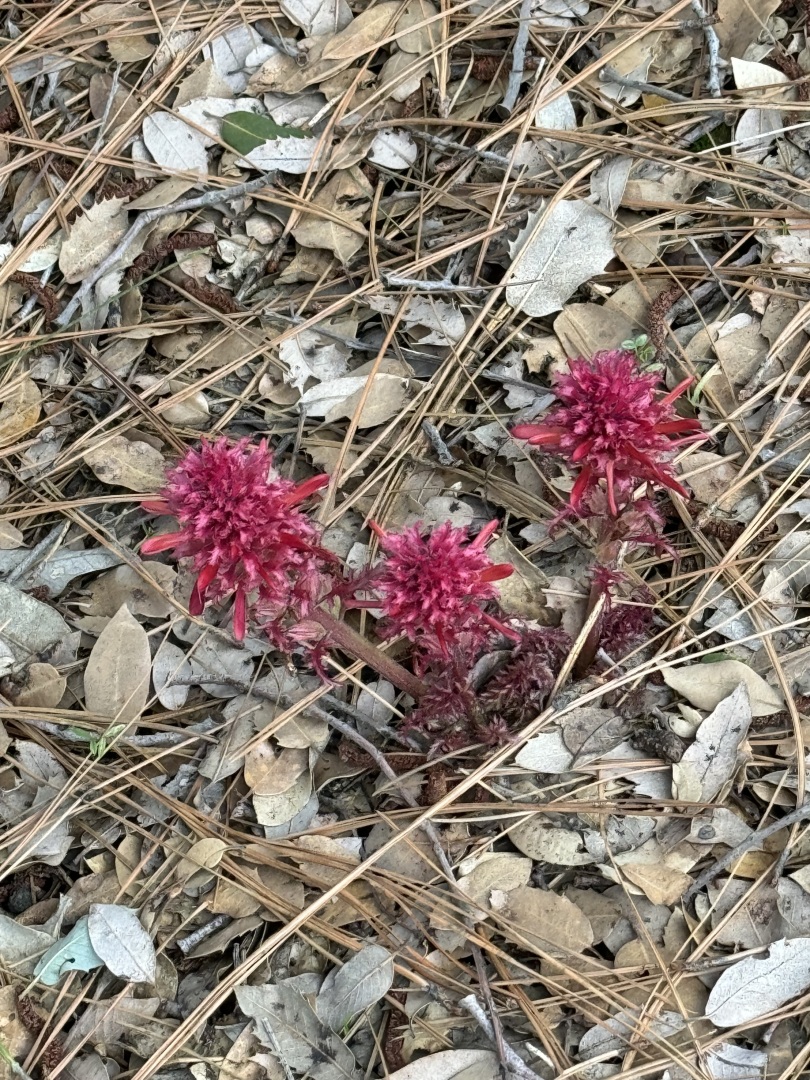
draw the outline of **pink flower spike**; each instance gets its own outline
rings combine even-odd
[[[484,540],[468,542],[467,530],[445,523],[426,533],[416,525],[408,527],[398,534],[386,532],[373,522],[370,526],[378,536],[385,557],[371,572],[362,587],[377,594],[380,599],[372,604],[382,608],[385,618],[381,630],[390,636],[403,634],[420,647],[422,661],[427,664],[447,659],[454,651],[474,652],[485,643],[494,624],[500,632],[510,632],[482,610],[482,605],[497,598],[498,592],[491,582],[506,576],[513,568],[492,563],[484,548],[496,525],[490,522],[482,531]]]
[[[231,446],[224,437],[212,443],[203,441],[198,449],[191,449],[168,474],[166,486],[159,500],[150,500],[144,505],[154,512],[174,514],[183,529],[175,534],[150,538],[140,548],[145,554],[173,549],[177,558],[189,557],[198,576],[189,600],[189,612],[200,616],[207,601],[219,601],[236,592],[233,614],[235,635],[245,637],[249,608],[273,623],[274,640],[280,640],[288,621],[300,620],[331,588],[326,569],[327,555],[320,547],[320,529],[296,506],[329,482],[326,476],[315,476],[300,485],[272,474],[272,456],[265,441],[253,446],[244,439]]]
[[[590,359],[581,358],[569,360],[569,372],[555,377],[555,388],[559,404],[552,408],[543,424],[517,424],[512,434],[534,445],[542,446],[581,468],[570,495],[570,507],[577,513],[586,498],[604,482],[610,515],[616,518],[631,500],[634,488],[644,480],[685,495],[685,490],[676,479],[667,455],[679,445],[701,440],[700,423],[694,419],[677,417],[673,403],[693,381],[689,378],[661,397],[657,395],[658,374],[641,372],[635,354],[624,349],[597,353]]]

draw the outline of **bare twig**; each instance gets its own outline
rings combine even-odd
[[[215,729],[222,727],[209,717],[198,724],[193,725],[180,732],[154,732],[142,735],[119,736],[114,740],[115,744],[122,744],[132,747],[168,747],[182,745],[188,745],[213,733]],[[25,723],[37,729],[67,742],[88,744],[88,738],[67,727],[32,717],[25,717]]]
[[[113,252],[97,266],[85,280],[59,317],[55,321],[56,325],[63,328],[71,321],[84,299],[103,276],[121,263],[131,245],[144,228],[167,215],[195,210],[217,205],[237,197],[257,191],[269,184],[274,173],[267,173],[259,178],[224,189],[218,189],[197,197],[179,201],[170,205],[145,211],[137,217]]]
[[[735,847],[730,850],[705,871],[699,875],[683,895],[683,901],[687,902],[708,885],[725,869],[748,852],[758,847],[772,835],[796,823],[810,818],[810,803],[805,803],[770,825],[756,831]]]
[[[641,80],[631,79],[623,75],[610,65],[605,65],[600,71],[599,75],[600,81],[615,83],[628,88],[637,90],[643,93],[654,95],[665,100],[676,103],[689,103],[694,104],[690,98],[664,87]]]
[[[703,7],[701,0],[691,0],[691,8],[701,22],[703,33],[707,44],[708,56],[708,75],[706,84],[712,97],[719,98],[722,94],[719,70],[721,62],[720,55],[720,40],[710,21],[710,17]]]
[[[456,463],[452,454],[448,448],[436,426],[426,419],[422,421],[422,430],[433,448],[441,465],[450,466]]]
[[[45,537],[41,540],[28,552],[24,558],[6,577],[6,583],[12,585],[23,579],[26,573],[33,567],[55,552],[61,543],[70,527],[70,521],[64,521],[52,528]]]
[[[475,294],[480,294],[485,291],[481,286],[469,286],[454,284],[446,278],[436,281],[432,281],[410,278],[390,273],[383,273],[381,276],[385,284],[396,287],[408,288],[422,292],[449,292]]]
[[[506,113],[511,113],[517,101],[524,72],[525,55],[529,37],[531,10],[531,0],[522,0],[519,15],[519,24],[514,44],[511,68],[506,93],[500,106]]]
[[[495,1042],[495,1031],[489,1018],[474,994],[470,994],[460,1000],[458,1004],[469,1013],[491,1041]],[[507,1065],[511,1072],[525,1080],[538,1080],[538,1075],[521,1059],[517,1053],[505,1040],[503,1044],[504,1057]]]
[[[231,916],[224,914],[218,914],[211,919],[208,923],[194,931],[185,937],[177,940],[176,945],[186,955],[192,951],[195,946],[212,936],[223,927],[232,921]]]
[[[511,163],[509,158],[495,152],[483,150],[421,131],[416,128],[409,128],[409,133],[413,138],[417,139],[438,150],[447,150],[457,154],[477,157],[481,160],[504,167],[510,167]]]

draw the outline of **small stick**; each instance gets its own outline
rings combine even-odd
[[[55,552],[64,538],[70,526],[70,521],[65,521],[53,527],[46,536],[29,551],[25,557],[6,577],[6,583],[11,585],[21,580],[30,569]]]
[[[428,420],[423,420],[421,426],[424,433],[433,448],[440,463],[445,466],[451,466],[455,464],[455,459],[442,438],[438,428]]]
[[[525,53],[529,38],[532,0],[522,0],[519,15],[519,25],[514,44],[512,62],[506,93],[501,104],[502,109],[508,113],[511,113],[517,101],[524,72]]]
[[[475,156],[491,164],[495,164],[505,167],[510,167],[511,163],[509,158],[495,152],[482,150],[418,130],[409,128],[409,133],[415,138],[422,141],[436,149],[447,150],[469,156]]]
[[[756,831],[735,847],[730,850],[705,871],[699,875],[683,895],[683,901],[687,902],[708,885],[725,869],[749,851],[754,849],[771,836],[785,828],[810,817],[810,803],[805,803],[770,825]]]
[[[115,739],[115,745],[123,744],[132,747],[164,747],[190,744],[195,741],[207,738],[218,726],[211,718],[198,724],[190,727],[181,732],[154,732],[142,735],[120,736]],[[23,722],[39,730],[70,743],[88,743],[88,739],[64,726],[31,717],[24,717]]]
[[[232,921],[231,916],[224,914],[218,914],[209,922],[191,933],[185,937],[177,940],[176,944],[185,955],[186,955],[198,944],[210,937],[224,926]]]
[[[685,103],[694,104],[693,99],[679,93],[642,80],[632,79],[622,75],[613,65],[604,64],[597,75],[601,82],[614,82],[626,87],[637,90],[643,93],[652,94],[669,101],[677,103]],[[587,46],[596,59],[601,59],[601,51],[592,43],[588,41]]]
[[[605,65],[598,74],[601,82],[613,82],[628,88],[637,90],[643,93],[654,95],[665,100],[676,103],[693,103],[693,99],[664,87],[641,80],[632,79],[624,76],[610,65]]]
[[[224,189],[217,189],[198,197],[179,201],[164,207],[148,210],[139,215],[112,253],[97,266],[84,281],[64,310],[55,321],[56,325],[63,328],[69,323],[80,306],[82,301],[105,274],[116,267],[125,256],[128,249],[140,232],[147,226],[169,214],[190,211],[212,206],[255,191],[267,186],[273,173],[266,173],[259,178]]]
[[[495,1042],[495,1033],[491,1022],[474,994],[470,994],[460,1000],[459,1005],[469,1013],[491,1041]],[[525,1080],[538,1080],[538,1075],[525,1063],[508,1043],[504,1040],[503,1049],[505,1062],[511,1071]]]
[[[419,803],[409,790],[404,787],[385,757],[372,743],[361,735],[349,724],[323,711],[323,718],[334,728],[362,749],[369,755],[403,800],[413,809],[420,810]],[[440,839],[432,822],[426,821],[422,827],[430,842],[440,866],[450,882],[455,883],[453,869],[441,845]]]
[[[691,7],[701,23],[708,50],[708,76],[706,85],[712,97],[719,98],[722,94],[719,70],[720,66],[720,50],[721,46],[719,38],[711,23],[710,18],[704,9],[701,0],[691,0]]]
[[[685,148],[690,146],[701,137],[712,132],[725,121],[723,112],[716,112],[708,115],[703,121],[691,128],[674,143],[675,147],[680,148]]]
[[[386,284],[396,287],[409,288],[423,292],[447,292],[480,294],[485,291],[482,287],[455,284],[446,278],[437,281],[421,280],[383,272],[382,277]]]

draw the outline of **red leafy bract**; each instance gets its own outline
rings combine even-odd
[[[676,479],[666,456],[677,446],[702,439],[699,421],[678,417],[673,404],[691,382],[688,378],[662,397],[657,394],[659,375],[640,371],[636,355],[623,349],[596,353],[591,359],[570,359],[568,373],[556,377],[555,388],[559,403],[541,424],[521,424],[512,429],[512,435],[565,457],[570,464],[581,467],[570,496],[571,507],[578,513],[585,499],[604,479],[609,512],[615,517],[632,498],[633,489],[643,480],[688,496],[682,485]]]
[[[299,508],[299,504],[326,484],[329,478],[320,474],[301,484],[271,475],[272,456],[265,441],[253,446],[244,439],[231,446],[224,437],[212,443],[203,442],[198,450],[191,449],[169,473],[161,499],[142,503],[152,513],[174,515],[181,526],[180,531],[147,539],[141,547],[142,554],[150,554],[171,549],[177,558],[191,557],[198,576],[189,601],[189,613],[200,616],[207,601],[221,600],[234,593],[233,628],[236,639],[245,637],[249,594],[255,594],[255,609],[260,619],[277,628],[283,620],[301,621],[328,590],[328,568],[334,558],[320,547],[320,530]]]

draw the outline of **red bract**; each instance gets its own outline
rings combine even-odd
[[[615,517],[632,496],[632,490],[641,480],[664,486],[684,496],[688,494],[677,480],[665,456],[676,447],[702,438],[699,421],[677,417],[673,405],[692,380],[686,379],[664,396],[657,396],[658,374],[641,372],[635,355],[623,349],[596,353],[591,359],[578,358],[569,361],[569,373],[555,377],[555,390],[560,404],[551,410],[543,424],[519,424],[511,431],[514,436],[559,454],[581,469],[571,492],[571,507],[578,512],[584,497],[605,480],[609,511]]]
[[[189,613],[200,616],[207,600],[220,600],[234,592],[233,625],[235,638],[242,640],[246,633],[248,593],[256,592],[258,609],[274,622],[289,612],[297,619],[304,618],[324,593],[324,566],[332,557],[319,547],[319,530],[297,506],[329,481],[323,474],[298,485],[281,477],[270,478],[272,456],[265,441],[253,447],[245,439],[231,446],[224,437],[213,443],[203,442],[198,450],[190,450],[169,474],[161,499],[142,503],[149,512],[174,515],[181,525],[180,531],[154,537],[143,542],[141,553],[150,554],[172,549],[176,558],[191,557],[198,576],[189,601]]]
[[[497,527],[497,521],[492,521],[469,543],[466,529],[453,527],[449,522],[423,533],[418,525],[408,527],[398,534],[385,532],[376,525],[372,526],[379,537],[381,547],[386,556],[368,577],[367,586],[380,597],[374,601],[351,601],[356,606],[381,607],[385,616],[383,631],[390,636],[404,635],[422,648],[423,661],[447,660],[454,651],[469,653],[484,643],[493,630],[518,638],[516,634],[482,609],[482,605],[498,596],[493,583],[510,575],[514,568],[508,564],[494,564],[485,551],[485,545]]]

